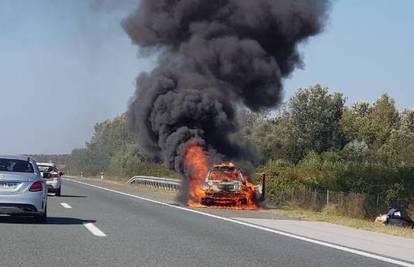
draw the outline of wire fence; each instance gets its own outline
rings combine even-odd
[[[413,204],[406,200],[398,199],[390,201],[385,194],[369,194],[338,192],[306,187],[288,191],[289,192],[271,192],[269,195],[269,201],[277,205],[294,204],[306,209],[317,211],[321,211],[325,209],[331,209],[340,214],[356,218],[374,218],[379,215],[387,213],[387,212],[390,207],[407,210],[410,215],[414,215],[414,209]]]

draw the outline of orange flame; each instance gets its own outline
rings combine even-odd
[[[244,192],[247,203],[240,204],[239,198],[235,197],[234,204],[230,206],[221,202],[218,198],[214,206],[206,206],[201,203],[202,198],[206,197],[206,193],[202,190],[202,186],[208,173],[209,169],[209,163],[208,158],[204,151],[202,147],[196,144],[191,144],[187,149],[184,160],[186,166],[189,170],[190,176],[189,187],[188,191],[189,199],[187,204],[192,207],[206,207],[240,209],[257,209],[258,206],[255,200],[256,194],[254,185],[247,179]],[[234,166],[233,163],[227,163],[224,165],[230,166]]]
[[[188,146],[185,156],[185,163],[188,168],[190,172],[189,193],[189,201],[188,205],[195,205],[200,202],[201,198],[204,196],[204,192],[201,187],[208,172],[208,159],[204,152],[203,148],[196,144]]]

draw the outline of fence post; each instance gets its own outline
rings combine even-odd
[[[263,202],[265,201],[266,195],[266,175],[264,172],[262,179],[262,195],[260,201]]]
[[[330,198],[330,192],[331,191],[327,190],[326,197],[326,205],[329,206]]]
[[[380,210],[379,203],[379,197],[380,199],[379,193],[377,193],[376,206],[376,215],[380,215],[378,214]]]

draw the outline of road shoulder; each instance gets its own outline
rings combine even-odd
[[[414,262],[414,255],[412,251],[414,247],[414,240],[410,239],[362,230],[356,229],[349,227],[323,222],[319,222],[292,220],[275,220],[248,218],[235,218],[235,219],[273,229],[285,232],[292,233],[309,238],[331,243],[372,253],[402,260],[410,262]]]

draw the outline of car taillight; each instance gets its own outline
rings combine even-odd
[[[42,190],[43,188],[42,183],[38,181],[34,183],[33,183],[29,190],[29,191],[33,192],[37,192]]]

